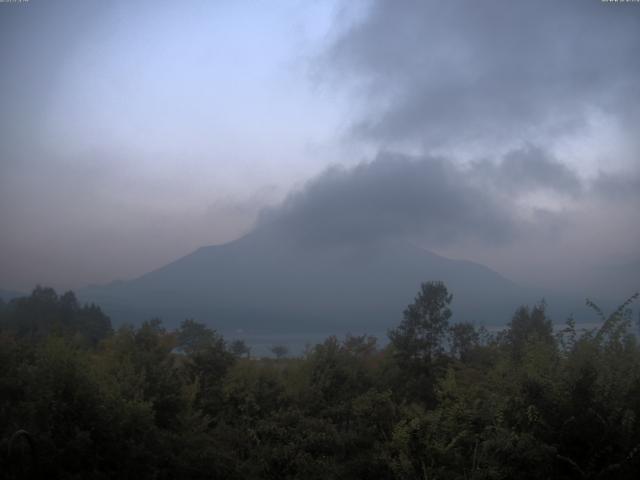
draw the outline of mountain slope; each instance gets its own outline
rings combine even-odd
[[[302,245],[282,237],[269,228],[263,228],[226,245],[204,247],[168,265],[134,280],[80,290],[79,295],[82,300],[99,303],[115,322],[129,321],[133,322],[159,315],[171,325],[189,316],[206,322],[221,330],[321,332],[380,331],[396,324],[424,280],[443,280],[454,295],[453,307],[455,318],[494,324],[504,323],[517,304],[528,299],[522,289],[488,268],[471,262],[448,259],[403,242],[386,241],[364,246],[326,246]]]
[[[1,299],[5,302],[7,302],[15,298],[21,297],[26,295],[26,294],[19,292],[7,290],[1,290],[0,288],[0,299]]]

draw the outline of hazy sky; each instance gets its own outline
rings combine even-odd
[[[277,222],[293,234],[314,242],[370,241],[381,236],[401,235],[446,255],[479,261],[520,282],[581,289],[618,279],[615,288],[632,289],[640,253],[640,4],[603,3],[599,0],[509,1],[246,1],[31,0],[25,3],[0,3],[0,288],[27,290],[38,282],[64,289],[137,276],[202,246],[228,241],[251,229],[260,211],[260,222]]]

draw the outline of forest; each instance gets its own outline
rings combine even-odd
[[[426,282],[388,333],[389,342],[381,347],[372,336],[330,337],[295,357],[274,347],[275,358],[256,358],[242,341],[229,342],[206,324],[186,318],[177,329],[167,329],[159,319],[115,328],[97,305],[80,305],[72,291],[59,296],[52,288],[37,287],[29,296],[0,303],[0,478],[95,479],[563,479],[635,479],[640,468],[640,347],[631,307],[637,293],[609,315],[588,302],[601,321],[596,329],[581,329],[576,318],[555,329],[543,303],[517,308],[505,329],[493,333],[472,323],[452,323],[452,295],[442,282]]]

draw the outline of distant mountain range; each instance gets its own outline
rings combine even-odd
[[[362,245],[304,245],[282,236],[274,229],[263,227],[235,241],[223,245],[204,247],[176,261],[133,280],[85,288],[78,292],[80,300],[98,303],[111,317],[115,324],[159,317],[171,327],[186,318],[194,318],[211,325],[223,332],[316,332],[342,333],[381,332],[401,321],[403,309],[412,301],[422,281],[443,280],[454,295],[452,306],[455,321],[470,321],[487,325],[504,325],[518,305],[540,301],[542,294],[519,286],[483,265],[467,261],[448,259],[403,241],[383,241]],[[563,301],[561,308],[554,309],[564,315],[585,301]]]

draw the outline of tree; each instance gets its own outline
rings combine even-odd
[[[227,349],[227,345],[222,336],[202,323],[189,319],[182,322],[180,328],[176,331],[179,348],[185,353],[184,364],[190,381],[198,383],[198,389],[196,396],[197,404],[205,413],[210,414],[216,413],[222,403],[222,385],[225,376],[230,367],[234,364],[235,356]]]
[[[402,394],[406,397],[422,401],[428,404],[434,403],[436,377],[442,358],[443,344],[448,328],[448,321],[452,314],[449,306],[452,300],[452,296],[442,282],[428,282],[422,284],[414,303],[410,304],[404,312],[404,319],[397,328],[389,331],[389,336],[392,346],[393,356],[400,372],[395,378],[396,383],[394,390]]]
[[[286,346],[282,345],[275,345],[271,347],[271,352],[275,355],[277,359],[280,359],[286,356],[289,352],[288,348]]]
[[[244,340],[239,339],[232,342],[230,348],[231,352],[238,357],[243,357],[245,354],[248,358],[250,355],[251,348],[246,344]]]
[[[452,356],[457,358],[464,362],[466,362],[475,348],[479,345],[480,337],[473,324],[469,323],[458,323],[451,326],[449,330],[450,340],[450,352]]]
[[[546,314],[546,305],[544,300],[530,310],[527,306],[519,307],[512,318],[505,333],[504,339],[511,350],[512,355],[515,360],[520,359],[524,352],[525,347],[534,343],[539,343],[547,345],[554,345],[553,327],[551,321]]]
[[[74,293],[70,291],[60,296],[51,288],[38,286],[33,291],[31,295],[14,299],[4,308],[4,312],[0,321],[0,328],[12,332],[18,337],[35,341],[41,341],[51,334],[55,334],[74,339],[75,343],[87,346],[94,346],[112,334],[112,329],[110,320],[97,305],[80,305]]]
[[[203,323],[190,319],[186,319],[180,323],[180,327],[177,331],[177,347],[188,354],[196,353],[214,344],[217,344],[221,339],[214,330],[210,329]]]
[[[389,332],[389,337],[396,351],[397,356],[405,362],[420,361],[430,362],[436,356],[442,352],[442,344],[448,329],[448,321],[452,314],[449,307],[452,298],[443,282],[427,282],[422,284],[420,290],[413,303],[408,306],[404,313],[404,319],[398,327]]]

